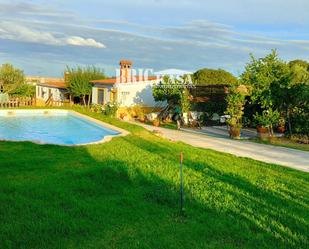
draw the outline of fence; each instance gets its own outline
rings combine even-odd
[[[0,103],[0,108],[9,108],[26,107],[35,106],[36,102],[35,103],[35,98],[27,97],[10,97],[6,100],[1,100]]]
[[[40,101],[40,99],[36,100],[35,98],[25,97],[11,97],[5,100],[0,100],[0,108],[12,108],[25,107],[40,106],[59,107],[69,107],[73,105],[73,103],[69,101],[71,100],[57,101],[53,100],[52,98],[47,101]]]
[[[74,105],[72,104],[74,103],[69,100],[54,100],[52,95],[50,95],[50,97],[46,100],[44,105],[46,106],[57,107],[68,107]]]

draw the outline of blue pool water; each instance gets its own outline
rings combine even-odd
[[[0,116],[0,140],[27,141],[42,143],[65,145],[75,145],[96,142],[101,140],[108,135],[117,135],[119,132],[114,131],[92,122],[74,115],[67,113],[68,114],[35,115],[35,114],[4,116]]]

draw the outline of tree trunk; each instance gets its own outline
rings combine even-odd
[[[271,124],[270,123],[269,130],[270,137],[273,137],[274,133],[273,129],[273,125]]]
[[[286,112],[288,124],[289,135],[291,136],[292,134],[292,130],[290,116],[290,110],[288,106]]]
[[[89,109],[91,102],[91,94],[89,94],[88,97],[88,104],[87,105]]]
[[[87,106],[86,105],[86,102],[85,95],[82,95],[83,105]]]

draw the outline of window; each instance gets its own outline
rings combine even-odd
[[[121,101],[124,102],[127,100],[127,97],[130,93],[127,91],[122,91],[121,94]]]

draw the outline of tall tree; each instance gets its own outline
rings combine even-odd
[[[220,84],[227,85],[233,85],[237,83],[237,78],[230,73],[224,70],[220,69],[217,70],[213,69],[204,68],[197,71],[193,74],[193,79],[195,83],[195,84],[204,85],[216,85]]]
[[[277,100],[276,96],[280,87],[285,86],[290,83],[291,79],[290,69],[288,65],[283,61],[279,59],[277,54],[275,50],[273,50],[272,53],[263,58],[257,59],[251,54],[251,62],[247,64],[245,71],[241,76],[241,80],[243,84],[250,86],[252,92],[251,97],[252,101],[257,103],[261,105],[261,107],[265,109],[273,106]]]
[[[307,61],[298,59],[296,60],[291,61],[288,63],[290,67],[292,67],[296,65],[302,67],[307,70],[309,70],[309,63]]]
[[[309,63],[305,61],[299,60],[295,60],[287,64],[290,66],[291,80],[289,84],[282,88],[283,94],[278,99],[282,106],[282,107],[286,109],[286,113],[288,122],[288,127],[291,135],[294,129],[291,128],[297,128],[294,126],[301,126],[296,130],[304,131],[308,134],[309,126],[309,115],[308,111],[309,107]],[[291,115],[295,116],[294,121],[293,127],[292,126]],[[301,119],[305,122],[300,122]]]
[[[90,105],[91,96],[92,92],[92,86],[90,82],[91,80],[105,79],[106,77],[103,70],[100,69],[94,66],[81,67],[71,68],[67,66],[67,71],[66,69],[65,75],[66,83],[68,87],[71,94],[76,97],[80,97],[83,101],[84,106],[85,105]],[[88,101],[86,104],[86,96],[88,96]]]
[[[251,54],[251,62],[247,64],[244,72],[241,76],[241,80],[243,84],[248,85],[251,89],[251,101],[259,105],[264,110],[274,111],[277,110],[285,114],[288,122],[288,127],[291,134],[292,132],[292,124],[290,118],[291,113],[294,108],[300,105],[300,103],[305,103],[304,100],[308,99],[307,92],[309,78],[309,74],[307,64],[305,61],[297,60],[287,63],[277,57],[278,55],[274,49],[271,53],[263,58],[257,59]]]
[[[162,81],[157,85],[153,87],[153,96],[156,102],[157,101],[167,101],[168,104],[172,105],[179,104],[181,99],[182,93],[184,89],[185,85],[177,79],[171,78],[168,76],[164,76]]]
[[[9,94],[13,93],[15,90],[21,87],[25,84],[25,77],[23,71],[14,67],[13,65],[9,64],[4,64],[0,66],[0,92],[6,93]]]
[[[163,109],[159,115],[164,120],[172,109],[173,110],[177,106],[181,106],[186,113],[190,108],[189,96],[189,92],[187,88],[191,85],[191,78],[186,76],[179,78],[173,78],[168,76],[164,76],[162,81],[157,85],[153,87],[153,96],[156,101],[167,101],[167,106]]]

